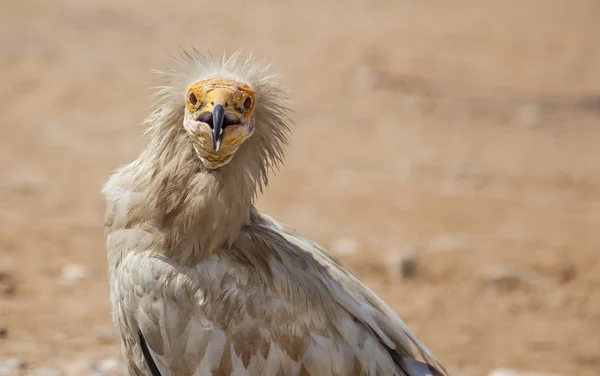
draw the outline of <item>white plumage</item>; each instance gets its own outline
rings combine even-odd
[[[445,375],[445,370],[388,306],[383,302],[327,251],[258,211],[253,205],[254,196],[267,182],[267,173],[283,159],[282,148],[287,141],[290,124],[284,94],[265,65],[238,53],[219,62],[193,51],[184,54],[174,67],[163,72],[167,82],[160,90],[156,110],[147,118],[149,143],[137,160],[115,172],[103,189],[107,203],[105,229],[109,263],[110,289],[114,320],[120,332],[124,357],[130,374],[173,376],[204,375],[274,376]]]

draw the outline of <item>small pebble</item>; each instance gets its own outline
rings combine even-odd
[[[568,283],[575,279],[577,275],[577,269],[572,265],[566,265],[560,270],[559,274],[559,278],[558,278],[560,283]]]
[[[547,373],[539,372],[525,372],[519,371],[512,369],[503,369],[499,368],[492,371],[488,376],[563,376],[565,375]]]
[[[10,357],[8,358],[0,358],[0,375],[12,375],[18,372],[18,371],[23,370],[27,368],[27,363],[22,359],[14,357]]]
[[[0,339],[4,339],[8,337],[8,329],[4,327],[0,327]]]
[[[118,333],[115,331],[106,331],[98,336],[98,340],[99,342],[108,344],[117,342],[119,338]]]
[[[445,234],[446,235],[441,235],[434,238],[426,245],[426,250],[429,252],[449,252],[466,250],[473,247],[472,240],[468,237],[463,235]]]
[[[535,279],[531,276],[520,271],[506,268],[493,268],[485,273],[484,278],[495,285],[499,288],[506,290],[512,290],[522,285],[531,285],[535,283]]]
[[[364,87],[371,88],[375,88],[379,82],[380,78],[380,74],[373,67],[369,65],[361,65],[357,70],[355,74],[355,79],[357,84]]]
[[[345,237],[347,238],[340,238],[333,242],[331,246],[332,252],[342,255],[348,255],[357,253],[359,250],[358,242],[354,239]]]
[[[404,279],[408,279],[413,278],[417,275],[419,264],[419,259],[417,255],[413,253],[405,253],[397,256],[394,256],[389,264],[391,268],[391,272],[394,276],[398,276]]]
[[[404,278],[410,278],[415,276],[417,272],[419,261],[417,257],[406,257],[401,260],[399,266],[400,275]]]
[[[101,361],[96,365],[96,369],[97,369],[104,372],[116,369],[121,365],[121,362],[116,359],[112,358],[108,358]]]
[[[89,360],[83,359],[78,359],[68,364],[63,367],[65,376],[95,375],[97,372],[95,371],[93,362]]]
[[[527,126],[535,126],[541,123],[542,117],[542,111],[539,105],[535,103],[531,103],[533,104],[528,104],[520,106],[516,112],[516,120],[520,123]]]
[[[33,370],[26,375],[31,376],[61,376],[61,372],[59,370],[47,368],[38,368]]]
[[[95,364],[94,368],[96,372],[94,373],[98,376],[126,376],[127,372],[126,368],[122,361],[114,358],[107,358]]]
[[[78,281],[83,279],[88,276],[88,271],[86,267],[82,265],[74,264],[68,264],[63,267],[61,275],[61,283],[65,285],[71,285]]]
[[[18,285],[16,277],[12,274],[8,272],[0,272],[0,294],[6,296],[14,296],[17,291],[17,285]]]

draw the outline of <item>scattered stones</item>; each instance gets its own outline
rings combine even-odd
[[[70,364],[65,367],[65,376],[79,376],[83,375],[94,376],[127,376],[128,374],[125,365],[121,360],[114,358],[107,358],[99,361],[94,361],[87,359],[80,359]]]
[[[348,255],[357,253],[359,251],[359,247],[357,241],[351,238],[346,237],[344,238],[340,238],[332,243],[331,248],[332,252],[342,255]]]
[[[536,283],[535,278],[532,276],[516,270],[505,268],[494,268],[487,271],[484,275],[484,279],[492,283],[497,287],[504,290],[513,290],[520,286],[527,285],[531,285]]]
[[[48,368],[38,368],[28,372],[28,376],[61,376],[62,374],[59,370]]]
[[[563,375],[546,373],[534,372],[525,372],[519,371],[512,369],[503,369],[499,368],[492,371],[488,376],[565,376]]]
[[[125,366],[122,361],[114,358],[108,358],[101,361],[94,365],[95,375],[100,376],[123,376],[127,375],[127,371]]]
[[[88,271],[86,267],[82,265],[74,264],[68,264],[63,267],[61,275],[61,283],[64,285],[71,285],[87,277],[88,275]]]
[[[13,375],[18,372],[27,369],[27,363],[22,359],[15,357],[10,357],[8,358],[0,358],[0,375]]]
[[[89,360],[83,359],[78,359],[63,367],[65,376],[95,375],[95,371],[93,362]]]

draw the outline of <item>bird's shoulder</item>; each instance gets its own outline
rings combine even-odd
[[[128,220],[130,208],[143,204],[144,197],[139,193],[134,192],[132,188],[135,176],[133,172],[135,169],[134,163],[122,166],[112,173],[108,180],[103,186],[101,192],[105,199],[106,208],[105,209],[105,222],[104,220],[105,231],[110,232],[111,230],[125,227]]]

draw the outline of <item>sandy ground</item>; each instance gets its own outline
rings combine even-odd
[[[455,375],[486,375],[497,366],[580,376],[600,374],[600,162],[600,1],[569,2],[556,0],[352,1],[232,1],[228,2],[112,0],[4,0],[0,5],[0,357],[19,356],[31,365],[68,370],[74,361],[119,356],[119,347],[112,337],[103,232],[103,199],[99,191],[112,169],[135,158],[143,144],[141,123],[150,104],[148,87],[158,83],[149,70],[169,63],[169,54],[190,43],[215,54],[244,47],[274,61],[291,93],[297,124],[286,164],[257,205],[263,210],[338,253],[370,287],[383,297]],[[70,285],[61,284],[62,269],[70,263],[85,266],[88,275]],[[409,254],[418,255],[417,273],[407,280],[398,273],[397,261]]]

